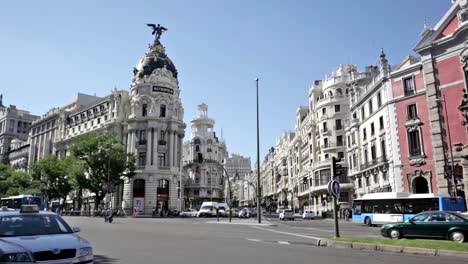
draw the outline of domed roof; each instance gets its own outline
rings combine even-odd
[[[161,68],[165,68],[170,71],[175,78],[177,78],[178,74],[177,70],[175,66],[168,56],[166,55],[164,46],[157,39],[154,44],[150,46],[148,51],[140,61],[136,68],[134,68],[134,78],[137,79],[143,78],[152,74],[155,69]]]

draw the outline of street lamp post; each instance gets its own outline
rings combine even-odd
[[[261,209],[260,205],[261,201],[261,195],[260,174],[260,158],[259,127],[259,79],[257,78],[255,79],[256,85],[256,100],[257,120],[257,193],[256,191],[257,197],[257,207],[258,223],[261,223]]]
[[[450,156],[451,160],[450,164],[451,167],[450,172],[452,187],[452,193],[453,197],[457,197],[456,185],[456,181],[454,175],[454,168],[453,149],[452,143],[451,141],[450,128],[447,109],[445,95],[444,93],[443,98],[444,99],[438,99],[435,101],[443,103],[445,112],[446,125],[448,137],[448,142],[450,149]]]

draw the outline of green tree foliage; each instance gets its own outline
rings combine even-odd
[[[8,166],[4,164],[0,164],[0,197],[16,195],[23,194],[29,194],[36,195],[40,194],[39,183],[38,181],[34,180],[31,176],[24,172],[19,171],[15,171]]]
[[[77,208],[81,208],[82,202],[83,189],[87,188],[87,184],[88,184],[85,173],[85,162],[73,156],[67,156],[62,162],[65,170],[70,180],[70,183],[74,192],[72,192],[73,196],[77,200],[78,204]]]
[[[122,177],[133,177],[135,168],[135,160],[133,156],[126,153],[125,146],[121,143],[117,137],[108,132],[92,132],[79,137],[75,139],[70,148],[72,155],[84,162],[86,180],[81,183],[84,188],[89,190],[95,194],[95,209],[97,209],[99,204],[108,192],[108,186],[115,186],[122,183]]]
[[[30,169],[31,176],[36,180],[40,182],[40,185],[47,202],[53,199],[63,199],[63,202],[72,189],[71,180],[69,176],[67,171],[66,160],[60,160],[54,155],[47,155],[32,165]]]

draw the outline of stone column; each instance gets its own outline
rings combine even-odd
[[[172,135],[174,140],[173,149],[173,162],[172,164],[175,168],[177,165],[177,150],[178,142],[177,133],[178,132],[174,131],[173,135]]]
[[[153,165],[157,167],[158,165],[159,167],[158,161],[159,163],[158,154],[158,150],[157,152],[158,145],[158,141],[159,133],[160,133],[157,127],[154,128],[153,139],[153,151],[152,149],[153,155]]]
[[[153,207],[156,206],[157,178],[152,175],[150,175],[145,182],[145,197],[143,214],[146,215],[151,215]]]
[[[133,179],[127,179],[129,180],[125,182],[123,188],[123,198],[122,207],[125,211],[127,215],[133,215]]]
[[[171,161],[172,161],[171,157],[172,153],[172,146],[173,142],[172,137],[172,132],[173,131],[169,130],[167,132],[168,135],[167,136],[166,156],[167,154],[166,166],[171,166]]]
[[[151,128],[148,128],[147,131],[147,148],[146,165],[147,167],[152,165],[152,147],[151,149],[152,141],[152,137]]]

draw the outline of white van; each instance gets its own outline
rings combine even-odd
[[[198,212],[197,217],[209,217],[216,216],[216,211],[218,208],[218,203],[216,202],[203,202]]]

